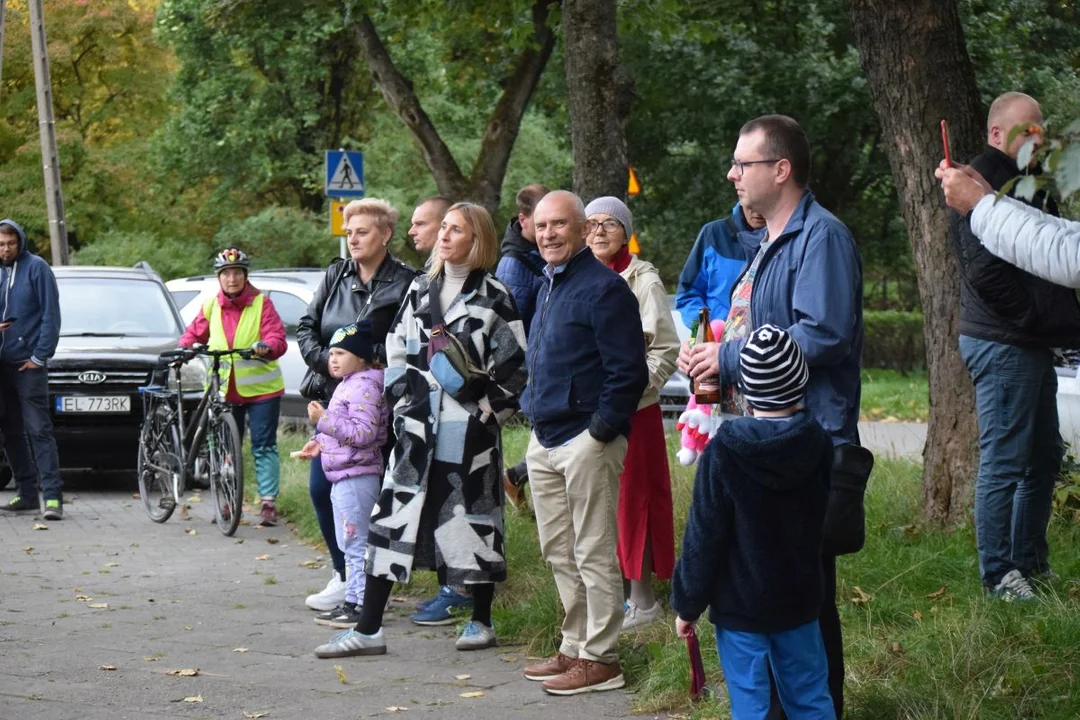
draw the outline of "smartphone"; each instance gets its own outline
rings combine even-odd
[[[952,167],[950,147],[947,123],[945,119],[941,119],[941,134],[944,153],[945,167]]]

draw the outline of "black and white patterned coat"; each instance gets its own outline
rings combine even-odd
[[[486,271],[478,270],[469,274],[460,293],[443,312],[447,329],[461,341],[477,366],[486,369],[490,379],[482,396],[475,401],[458,402],[443,391],[428,369],[427,348],[432,326],[428,300],[429,279],[425,274],[412,281],[387,340],[386,398],[392,410],[396,442],[371,521],[366,560],[366,573],[400,582],[408,582],[413,568],[437,570],[442,585],[497,582],[507,578],[504,551],[501,427],[518,409],[518,397],[526,382],[525,341],[522,324],[506,287]]]

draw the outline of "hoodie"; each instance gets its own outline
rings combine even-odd
[[[387,442],[389,410],[384,398],[384,371],[380,369],[367,369],[347,376],[339,383],[325,412],[318,422],[316,439],[320,447],[320,461],[328,481],[334,483],[352,477],[383,474],[383,447]]]
[[[19,253],[10,265],[5,263],[0,270],[0,281],[3,289],[0,295],[0,320],[15,319],[11,327],[0,334],[0,361],[20,364],[28,360],[43,367],[54,354],[58,343],[61,323],[58,287],[51,268],[45,260],[29,251],[25,231],[11,219],[3,219],[0,224],[14,228],[19,238]]]
[[[684,620],[694,621],[709,607],[711,621],[719,627],[742,632],[771,633],[793,629],[818,618],[823,589],[821,558],[833,451],[830,437],[805,409],[786,419],[774,420],[744,417],[722,424],[699,462],[681,556],[673,576],[671,605]]]
[[[519,220],[515,216],[509,222],[501,244],[501,257],[494,275],[507,286],[515,303],[527,337],[529,332],[538,294],[544,283],[542,271],[545,264],[535,244],[528,241],[522,234]]]

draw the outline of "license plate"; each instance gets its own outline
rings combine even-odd
[[[130,413],[130,396],[77,396],[56,396],[55,401],[55,409],[57,413]]]

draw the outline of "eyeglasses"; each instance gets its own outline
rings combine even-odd
[[[613,233],[622,228],[621,222],[613,219],[609,219],[602,222],[598,222],[594,220],[588,220],[586,223],[586,230],[591,234],[601,227],[604,229],[605,233]]]
[[[754,165],[776,163],[781,161],[781,159],[768,159],[748,161],[740,161],[733,158],[731,167],[735,170],[735,178],[742,178],[746,167]]]

